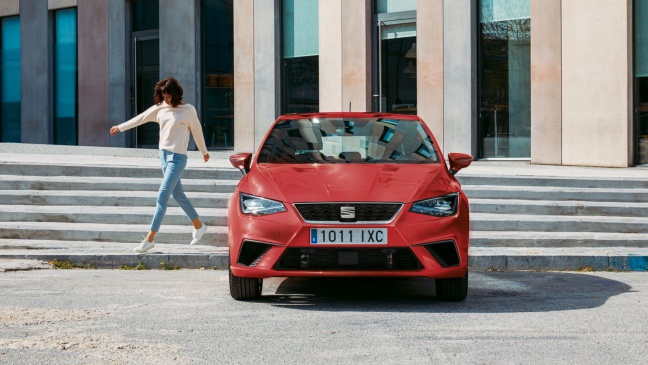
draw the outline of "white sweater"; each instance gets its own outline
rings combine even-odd
[[[154,105],[142,113],[131,119],[117,126],[121,132],[138,126],[148,122],[157,122],[160,126],[160,132],[159,149],[181,154],[187,154],[187,149],[191,132],[198,148],[203,155],[208,154],[203,134],[201,125],[198,119],[196,110],[192,105],[185,103],[173,108],[164,102],[159,105]]]

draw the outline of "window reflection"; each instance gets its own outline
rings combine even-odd
[[[481,157],[530,158],[530,102],[530,31],[529,0],[481,0],[479,65],[480,69],[480,120],[479,129]]]
[[[1,38],[0,51],[0,141],[19,143],[21,139],[21,82],[20,77],[21,73],[20,56],[20,21],[18,16],[4,17],[1,21],[0,34]]]
[[[282,0],[282,113],[298,113],[317,112],[319,108],[319,59],[318,0]]]
[[[232,148],[234,135],[234,86],[233,61],[234,57],[233,50],[233,0],[204,0],[203,5],[203,96],[202,116],[201,120],[206,143],[208,148]]]
[[[385,39],[382,40],[382,56],[381,60],[382,64],[381,76],[382,80],[382,111],[404,114],[416,114],[417,110],[416,63],[416,36],[403,38]]]
[[[430,137],[420,123],[414,121],[393,119],[338,119],[320,118],[318,119],[301,119],[289,120],[276,124],[261,149],[258,161],[262,163],[311,163],[334,164],[357,163],[387,163],[391,164],[406,163],[412,164],[423,163],[436,163],[440,161],[438,153]]]
[[[77,22],[77,14],[75,8],[56,10],[55,15],[55,46],[54,81],[55,85],[54,102],[54,144],[77,145]]]
[[[648,164],[648,3],[645,1],[634,1],[634,59],[635,93],[635,162],[638,164]]]

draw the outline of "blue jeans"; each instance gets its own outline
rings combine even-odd
[[[174,153],[164,150],[160,150],[160,155],[163,175],[164,175],[158,194],[156,211],[151,226],[151,231],[158,232],[167,209],[168,202],[170,195],[174,199],[192,221],[199,217],[196,211],[184,193],[182,187],[180,179],[187,163],[187,155]]]

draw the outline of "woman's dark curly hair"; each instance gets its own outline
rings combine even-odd
[[[171,97],[170,106],[174,108],[178,106],[182,102],[183,96],[183,89],[180,84],[176,79],[172,78],[167,78],[158,82],[155,87],[154,92],[154,102],[158,105],[162,104],[165,100],[163,94],[169,94]]]

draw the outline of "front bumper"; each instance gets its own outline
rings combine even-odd
[[[431,217],[409,212],[410,206],[406,204],[401,212],[391,223],[378,225],[366,224],[355,224],[323,225],[305,223],[291,205],[287,204],[287,212],[265,216],[255,217],[241,214],[238,209],[230,209],[229,239],[231,270],[235,276],[254,278],[283,277],[413,277],[444,278],[461,277],[467,272],[469,237],[469,223],[467,199],[461,199],[457,215],[449,217]],[[386,228],[388,233],[388,244],[370,244],[324,244],[310,245],[310,228],[343,228]],[[443,243],[447,249],[449,243],[454,247],[456,260],[444,260],[429,245]],[[417,263],[405,265],[394,264],[392,259],[399,255],[404,256],[409,251]],[[309,264],[309,253],[315,256],[327,256],[333,264],[329,267],[319,261],[319,265]],[[339,266],[335,252],[345,252],[339,257],[360,257],[359,262]],[[243,252],[243,242],[255,242],[255,249],[251,255],[248,244]],[[292,256],[292,265],[286,265],[286,256]],[[295,263],[295,255],[300,255],[299,262]]]

